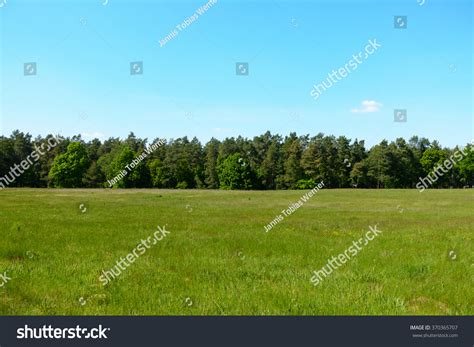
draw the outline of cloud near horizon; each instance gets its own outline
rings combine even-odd
[[[382,104],[373,100],[363,100],[361,104],[361,108],[355,108],[351,109],[352,114],[353,113],[371,113],[380,111]]]

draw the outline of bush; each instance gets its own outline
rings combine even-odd
[[[179,182],[176,186],[177,189],[187,189],[188,187],[188,183],[186,181],[183,181]]]
[[[316,185],[316,183],[311,179],[300,179],[302,180],[298,180],[296,184],[296,189],[303,189],[301,190],[308,189],[313,189]]]

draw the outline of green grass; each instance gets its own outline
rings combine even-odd
[[[79,190],[10,189],[0,191],[0,273],[6,272],[12,279],[0,289],[0,315],[472,315],[474,299],[473,282],[474,194],[472,190],[431,190],[420,193],[414,190],[321,190],[303,206],[267,233],[263,229],[283,209],[300,198],[303,191],[277,191],[263,192],[186,190]],[[166,225],[171,234],[150,249],[116,279],[104,287],[99,280],[100,271],[112,268],[120,257],[125,257],[141,240],[153,234],[158,225]],[[316,287],[310,282],[312,272],[324,266],[328,259],[341,253],[375,224],[384,232],[361,250],[359,254],[334,272]],[[457,252],[455,261],[447,257],[450,250]],[[81,214],[79,204],[85,204],[87,211]]]

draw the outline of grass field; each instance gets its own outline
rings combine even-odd
[[[6,272],[11,279],[0,290],[0,315],[428,315],[474,315],[473,271],[474,195],[473,190],[431,190],[420,193],[416,190],[322,190],[266,234],[263,228],[283,210],[302,196],[303,191],[280,191],[126,190],[83,190],[10,189],[0,191],[0,274]],[[315,287],[310,281],[313,271],[323,267],[328,259],[342,252],[375,224],[384,233],[372,241],[347,263]],[[101,271],[112,268],[117,260],[127,255],[141,240],[153,234],[159,224],[171,233],[140,257],[117,278],[104,287],[99,280]]]

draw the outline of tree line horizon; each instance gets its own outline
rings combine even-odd
[[[227,138],[221,141],[214,138],[202,145],[196,137],[190,140],[186,137],[167,140],[157,138],[150,143],[145,139],[137,138],[132,131],[125,140],[112,137],[103,141],[96,139],[85,141],[80,135],[64,138],[53,148],[45,152],[26,170],[12,181],[8,180],[8,187],[109,188],[112,180],[114,188],[224,189],[261,190],[312,189],[320,182],[324,182],[326,188],[414,188],[421,178],[425,177],[461,148],[457,146],[453,148],[442,147],[436,140],[413,136],[407,141],[401,137],[389,143],[386,139],[367,149],[364,140],[351,140],[344,136],[337,137],[320,133],[315,136],[297,134],[293,132],[286,136],[272,134],[268,131],[262,135],[247,139],[241,136]],[[33,139],[32,135],[15,130],[9,137],[0,136],[0,184],[12,175],[11,170],[54,136],[50,134],[45,137],[38,136]],[[460,188],[474,185],[474,148],[470,143],[464,147],[466,155],[433,184],[431,188]],[[150,145],[160,141],[164,142],[136,164],[130,172],[118,180],[114,180],[134,159],[142,155]]]

